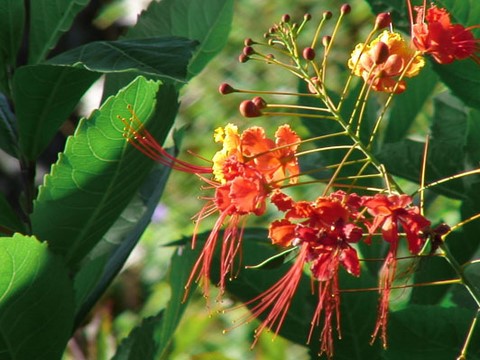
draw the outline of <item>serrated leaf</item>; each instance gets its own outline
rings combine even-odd
[[[14,157],[18,156],[18,140],[17,125],[15,116],[11,110],[9,103],[5,95],[0,93],[0,148],[6,152],[10,155]]]
[[[179,37],[154,37],[145,39],[92,42],[63,53],[49,60],[48,63],[53,64],[80,67],[90,71],[103,73],[124,72],[132,72],[151,77],[185,82],[187,65],[197,44],[195,41]]]
[[[455,359],[459,356],[467,335],[470,324],[476,312],[457,308],[444,308],[437,306],[412,306],[407,309],[391,313],[389,324],[389,344],[388,349],[383,356],[384,359],[391,360],[409,359],[414,360],[448,360]],[[480,336],[479,332],[474,332],[467,355],[467,359],[480,359]]]
[[[8,79],[13,68],[15,68],[18,51],[22,41],[25,18],[25,6],[23,1],[13,0],[0,1],[0,13],[2,20],[0,24],[0,91],[8,93],[9,91]]]
[[[80,261],[101,239],[105,233],[116,220],[130,201],[138,188],[149,172],[153,163],[144,155],[134,148],[128,145],[122,135],[123,124],[117,119],[117,115],[128,118],[130,115],[126,107],[130,103],[139,119],[145,121],[155,115],[148,130],[162,142],[170,128],[177,111],[177,94],[171,86],[163,85],[158,92],[159,83],[139,77],[116,96],[108,99],[102,107],[88,118],[82,120],[74,136],[68,139],[65,150],[44,180],[44,184],[40,188],[38,197],[35,202],[32,217],[33,232],[42,240],[48,240],[53,250],[64,255],[68,264],[72,266]]]
[[[41,243],[32,237],[17,234],[10,238],[0,238],[0,306],[0,358],[7,360],[27,360],[60,359],[72,331],[74,306],[72,285],[66,268],[60,258],[50,253],[46,243]]]
[[[30,29],[29,64],[35,64],[41,62],[46,58],[49,52],[56,44],[62,34],[69,30],[76,16],[89,2],[89,0],[35,0],[30,3],[31,7],[30,14]]]
[[[22,154],[33,162],[48,145],[62,124],[66,121],[83,94],[100,75],[81,69],[49,65],[32,65],[19,68],[15,73],[13,81],[13,94],[18,122],[20,138],[20,145]]]

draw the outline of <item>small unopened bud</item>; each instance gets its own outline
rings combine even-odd
[[[269,54],[267,55],[266,56],[266,60],[267,64],[271,63],[273,62],[269,60],[274,60],[275,58],[273,54]]]
[[[246,100],[242,102],[241,103],[239,107],[239,108],[241,115],[248,118],[253,117],[258,117],[262,115],[261,111],[260,110],[255,103],[251,100]]]
[[[240,63],[244,63],[248,61],[249,59],[249,57],[242,53],[238,58],[238,60]]]
[[[223,83],[219,86],[219,90],[218,88],[220,94],[225,95],[235,92],[235,89],[233,87],[226,83]]]
[[[254,44],[255,42],[250,38],[246,38],[244,41],[244,45],[246,46],[250,46]]]
[[[282,22],[286,23],[290,22],[290,15],[288,14],[284,14],[282,17]]]
[[[305,60],[312,61],[315,57],[315,50],[313,48],[309,47],[308,47],[303,50],[302,54]]]
[[[306,21],[310,21],[312,17],[313,16],[309,13],[305,13],[304,16],[304,20]]]
[[[243,53],[245,56],[249,56],[253,54],[254,54],[255,51],[254,51],[253,47],[249,46],[245,46],[243,49]]]
[[[310,82],[308,82],[308,88],[309,92],[313,94],[317,94],[318,92],[316,88],[316,87],[320,85],[321,83],[320,79],[317,77],[312,77]]]
[[[350,13],[351,11],[351,6],[348,4],[343,4],[340,9],[342,15],[345,15]]]
[[[261,97],[259,96],[257,96],[253,98],[252,101],[256,106],[259,110],[264,109],[267,105],[266,101]]]
[[[329,45],[331,40],[331,36],[326,35],[322,37],[322,43],[325,48]]]
[[[325,11],[323,14],[323,18],[326,20],[328,20],[332,18],[332,12],[330,11]]]
[[[382,13],[378,14],[376,18],[375,25],[376,29],[382,29],[388,27],[389,27],[392,22],[391,16],[390,13],[386,12],[387,13]]]
[[[380,41],[375,44],[371,50],[371,53],[372,59],[376,65],[382,64],[382,63],[386,62],[389,56],[389,50],[388,45],[387,45],[383,42]]]

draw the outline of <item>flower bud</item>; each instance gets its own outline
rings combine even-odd
[[[341,14],[344,15],[345,15],[351,12],[351,6],[348,4],[343,4],[341,7]]]
[[[322,37],[322,43],[325,48],[329,45],[331,40],[331,36],[326,35]]]
[[[260,110],[255,103],[251,100],[246,100],[242,102],[241,101],[239,108],[241,115],[248,118],[253,117],[258,117],[262,115],[262,114]]]
[[[290,15],[288,14],[284,14],[282,17],[282,22],[286,23],[290,22]]]
[[[392,22],[391,16],[390,13],[386,12],[387,13],[382,13],[378,14],[376,18],[375,25],[376,29],[382,29],[388,27],[389,27]]]
[[[245,46],[243,49],[243,53],[245,56],[249,56],[255,53],[254,49],[250,46]]]
[[[303,50],[302,55],[303,56],[305,60],[312,61],[315,57],[315,50],[313,48],[309,47],[308,47]]]
[[[326,20],[328,20],[332,18],[332,12],[330,11],[325,11],[323,14],[323,18]]]
[[[312,17],[313,16],[309,13],[305,13],[304,16],[304,20],[306,21],[310,21]]]
[[[388,45],[383,42],[379,41],[381,42],[376,43],[371,50],[371,54],[373,62],[377,65],[384,63],[388,59],[389,55],[389,50]]]
[[[219,86],[219,90],[218,88],[220,94],[225,95],[235,92],[235,89],[233,87],[226,83],[223,83]]]
[[[244,41],[244,45],[246,46],[250,46],[254,44],[255,42],[250,38],[246,38]]]
[[[242,53],[238,58],[238,60],[240,63],[244,63],[248,61],[249,59],[249,57]]]
[[[253,98],[252,101],[256,106],[259,110],[264,109],[267,105],[266,101],[261,97],[259,96],[257,96]]]

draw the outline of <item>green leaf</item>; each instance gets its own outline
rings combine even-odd
[[[395,96],[394,103],[389,113],[387,129],[386,127],[384,143],[390,143],[402,140],[406,136],[408,131],[427,101],[430,97],[438,82],[438,77],[428,64],[417,76],[408,80],[408,90],[400,94]]]
[[[376,292],[364,292],[346,293],[341,294],[341,314],[342,340],[335,339],[335,359],[378,359],[380,355],[380,347],[377,342],[372,347],[369,343],[376,319],[377,299]],[[306,345],[307,339],[318,298],[318,294],[312,294],[312,286],[310,277],[304,274],[299,284],[290,308],[284,320],[279,335],[301,345]],[[241,301],[246,302],[254,298],[266,290],[282,277],[290,269],[291,263],[287,263],[276,269],[246,269],[242,266],[238,274],[233,281],[227,283],[227,291]],[[246,229],[243,236],[242,259],[242,265],[251,265],[258,264],[277,253],[274,247],[267,241],[267,231],[258,229]],[[360,278],[355,278],[340,269],[340,289],[368,288],[376,286],[374,280],[370,277],[368,272],[363,272]],[[317,328],[313,334],[310,346],[313,354],[319,353],[319,329]],[[216,258],[212,271],[212,282],[218,281],[218,258]],[[268,313],[264,312],[260,318],[264,320]]]
[[[472,109],[469,113],[468,118],[467,141],[465,150],[469,157],[470,162],[476,167],[480,164],[480,148],[479,144],[480,138],[480,110]]]
[[[457,308],[444,308],[437,306],[412,306],[404,310],[393,312],[390,317],[389,326],[389,346],[382,358],[389,360],[403,359],[418,360],[447,360],[456,359],[459,355],[466,338],[470,324],[476,312]],[[473,335],[467,355],[467,359],[479,359],[480,343],[480,334],[477,330]]]
[[[49,60],[50,64],[73,66],[83,68],[91,71],[104,73],[123,72],[134,72],[146,76],[177,81],[185,82],[187,65],[197,44],[195,41],[177,37],[168,37],[154,37],[146,39],[110,41],[98,41],[87,44],[63,53]]]
[[[147,10],[141,14],[136,25],[128,31],[127,38],[147,38],[166,35],[179,36],[199,41],[200,45],[196,51],[189,65],[188,78],[191,78],[199,73],[210,60],[223,48],[227,41],[233,16],[233,0],[167,0],[159,2],[151,2]]]
[[[6,152],[10,155],[14,157],[18,156],[18,139],[16,119],[14,114],[12,112],[9,104],[7,99],[4,95],[0,93],[0,148]]]
[[[0,231],[7,229],[13,232],[20,232],[25,230],[25,226],[20,220],[17,215],[13,210],[8,202],[5,197],[3,193],[0,193]]]
[[[185,288],[184,287],[190,274],[190,270],[195,262],[199,254],[199,250],[186,249],[182,247],[173,255],[170,270],[169,279],[169,283],[171,287],[171,295],[167,308],[155,316],[145,319],[140,326],[133,330],[129,336],[120,345],[115,355],[112,360],[156,359],[160,359],[168,355],[168,349],[175,331],[187,305],[187,301],[183,301]],[[195,289],[192,286],[190,293]]]
[[[23,33],[25,18],[25,9],[23,1],[13,0],[5,0],[0,2],[0,13],[2,20],[0,24],[0,90],[9,94],[9,79],[11,71],[15,68],[16,64],[17,54],[21,44]]]
[[[81,121],[74,136],[69,138],[64,152],[53,166],[50,174],[46,176],[39,192],[32,215],[33,232],[42,240],[48,240],[53,250],[64,255],[69,266],[76,264],[102,239],[106,232],[117,219],[131,200],[138,188],[150,171],[153,162],[126,142],[122,135],[123,124],[116,117],[131,117],[126,105],[131,105],[139,119],[144,122],[151,118],[149,129],[161,144],[171,126],[177,111],[177,94],[171,86],[162,86],[158,92],[159,83],[139,77],[116,96],[108,99],[102,107],[88,118]]]
[[[60,258],[50,253],[46,243],[41,243],[34,238],[17,234],[10,238],[0,238],[0,306],[0,358],[8,360],[60,359],[72,331],[74,306],[72,285],[66,268]]]
[[[62,34],[69,30],[76,16],[89,2],[89,0],[36,0],[30,2],[31,9],[30,12],[30,29],[29,64],[35,64],[41,62],[46,58],[49,52],[56,44]]]
[[[464,165],[466,155],[464,150],[467,142],[467,109],[459,100],[447,93],[443,93],[436,97],[434,101],[435,111],[431,129],[432,133],[428,149],[426,172],[426,184],[457,174],[465,170]],[[391,173],[415,182],[420,182],[425,143],[406,139],[395,143],[385,144],[376,156]],[[464,193],[472,179],[465,179],[452,180],[431,189],[444,195],[460,199],[464,199]],[[446,158],[445,154],[450,154]]]
[[[19,68],[15,73],[13,81],[13,92],[20,137],[20,146],[23,155],[33,161],[43,152],[59,129],[71,113],[84,93],[100,75],[81,69],[49,65],[32,65]]]
[[[149,223],[162,194],[171,169],[157,164],[145,180],[138,191],[120,216],[82,263],[80,271],[76,274],[75,281],[76,293],[79,297],[76,302],[77,306],[77,324],[81,322],[102,295],[113,279],[121,269]],[[91,269],[96,269],[93,274]]]

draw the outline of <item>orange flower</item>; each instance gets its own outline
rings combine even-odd
[[[480,64],[480,59],[475,53],[479,51],[478,43],[479,39],[475,39],[471,30],[480,26],[478,25],[467,28],[459,24],[452,24],[450,18],[449,12],[443,8],[439,8],[433,4],[427,9],[423,6],[414,8],[416,12],[416,18],[414,23],[411,5],[409,2],[410,17],[412,18],[412,25],[411,29],[412,35],[412,44],[414,48],[424,53],[430,54],[439,64],[447,64],[451,63],[455,60],[461,60],[469,57]]]
[[[352,70],[354,75],[362,77],[371,87],[374,91],[401,93],[407,88],[404,80],[399,80],[400,77],[410,77],[417,76],[424,64],[424,59],[408,46],[408,45],[399,33],[391,32],[386,30],[369,44],[365,44],[361,43],[356,46],[348,62],[348,66]]]

